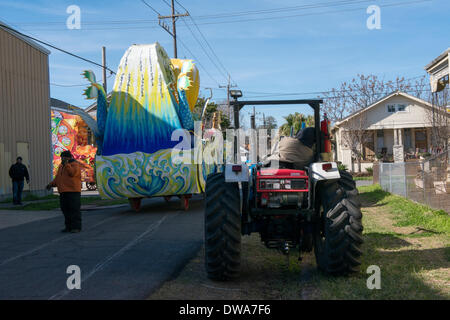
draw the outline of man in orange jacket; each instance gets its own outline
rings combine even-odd
[[[79,163],[75,159],[74,160],[70,151],[63,151],[61,154],[61,164],[53,181],[48,184],[46,188],[49,190],[53,187],[57,187],[60,197],[60,206],[65,218],[65,228],[61,232],[67,232],[76,233],[81,231],[81,171]]]

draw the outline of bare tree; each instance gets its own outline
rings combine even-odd
[[[349,82],[343,82],[338,89],[334,88],[325,94],[324,99],[323,111],[327,114],[328,118],[333,122],[339,121],[348,116],[366,108],[387,95],[395,91],[409,92],[416,96],[424,94],[425,89],[425,78],[414,83],[409,79],[402,77],[398,77],[394,80],[385,81],[374,75],[367,75],[359,74]],[[363,150],[364,146],[369,142],[371,135],[366,131],[367,126],[365,114],[361,113],[360,115],[342,123],[341,127],[343,131],[342,137],[344,144],[352,151],[352,159],[357,160],[359,172],[361,170],[361,161],[364,155]]]
[[[342,142],[345,146],[351,150],[352,156],[352,161],[356,160],[358,167],[358,171],[361,172],[361,161],[364,156],[364,147],[370,140],[372,135],[370,131],[366,130],[367,126],[367,121],[365,113],[361,113],[358,117],[354,117],[345,122],[342,126],[341,136]]]
[[[414,83],[409,79],[402,77],[398,77],[394,80],[386,81],[377,77],[376,75],[367,75],[359,74],[349,82],[343,82],[338,89],[334,88],[324,94],[324,101],[323,110],[331,121],[339,121],[350,114],[366,108],[390,93],[397,91],[409,92],[415,96],[423,95],[425,84],[424,78],[418,82]]]
[[[432,153],[438,153],[445,150],[448,150],[450,137],[450,115],[445,108],[448,108],[449,102],[449,88],[448,86],[441,90],[442,91],[432,93],[431,98],[432,109],[428,111],[429,120],[430,120],[432,124]]]

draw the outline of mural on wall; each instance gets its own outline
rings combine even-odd
[[[53,177],[54,177],[61,162],[60,153],[66,150],[70,151],[77,161],[84,165],[82,171],[82,177],[84,182],[94,182],[95,180],[94,168],[95,160],[95,156],[97,148],[89,145],[87,140],[88,136],[88,130],[86,124],[79,116],[63,112],[52,110],[51,115],[52,146],[53,152]]]
[[[178,129],[189,130],[189,138],[193,141],[194,122],[192,112],[198,97],[200,81],[198,71],[192,60],[170,59],[162,47],[157,43],[149,45],[133,45],[126,52],[122,58],[116,75],[110,104],[108,105],[103,87],[97,83],[93,71],[86,71],[82,74],[91,84],[84,93],[88,99],[97,99],[97,115],[98,131],[96,138],[99,149],[96,158],[96,168],[97,186],[102,198],[129,198],[191,194],[203,192],[207,174],[217,169],[215,165],[188,163],[179,163],[172,158],[172,151],[179,144],[181,140],[172,141],[172,133]],[[194,157],[195,152],[192,146],[187,149],[183,147],[183,153]]]

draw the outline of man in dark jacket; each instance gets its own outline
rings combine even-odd
[[[306,166],[309,166],[314,160],[314,154],[313,147],[315,143],[315,129],[312,127],[308,127],[298,132],[295,137],[282,137],[278,143],[277,147],[272,150],[272,154],[264,161],[264,166],[273,166],[275,165],[274,161],[279,161],[278,164],[280,168],[304,170]]]
[[[29,183],[29,174],[26,166],[22,164],[22,159],[19,155],[16,160],[16,163],[11,166],[9,170],[9,175],[12,180],[13,188],[13,201],[14,205],[22,205],[21,198],[24,185],[24,179],[26,179],[28,185]]]
[[[46,188],[49,190],[53,187],[57,187],[60,195],[60,206],[65,218],[65,228],[61,232],[67,232],[76,233],[80,232],[82,223],[81,216],[81,168],[79,163],[75,159],[74,160],[70,151],[63,151],[61,154],[61,164],[59,167],[55,177],[52,182],[49,183]]]

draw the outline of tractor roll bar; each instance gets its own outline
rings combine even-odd
[[[243,101],[238,101],[236,98],[234,101],[230,101],[230,105],[232,105],[234,110],[234,120],[235,128],[239,128],[239,111],[246,105],[282,105],[286,104],[290,105],[295,104],[304,104],[308,105],[312,107],[314,111],[314,116],[316,139],[316,156],[315,154],[316,161],[320,161],[321,143],[320,120],[320,106],[323,102],[323,99],[307,99],[285,100],[265,100]],[[235,147],[235,155],[237,152],[236,145]]]

